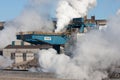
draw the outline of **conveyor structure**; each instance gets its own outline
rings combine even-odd
[[[63,33],[58,33],[60,34],[54,33],[40,33],[38,34],[34,32],[33,33],[27,34],[21,34],[17,35],[17,39],[20,39],[24,41],[28,42],[32,44],[39,45],[37,44],[41,45],[48,44],[48,45],[52,45],[54,49],[55,48],[59,54],[60,50],[60,46],[65,44],[65,42],[66,44],[69,39],[69,36]]]
[[[84,32],[84,26],[85,28],[84,19],[82,18],[74,18],[68,26],[67,25],[66,32],[64,33],[48,33],[44,32],[46,33],[36,32],[31,32],[25,33],[21,32],[21,33],[17,35],[17,39],[18,39],[28,42],[32,44],[39,45],[37,44],[41,45],[48,44],[48,45],[52,45],[54,49],[56,49],[59,54],[60,50],[60,46],[63,45],[64,46],[73,36],[70,35],[74,33],[75,35],[76,33],[76,31],[82,33]]]

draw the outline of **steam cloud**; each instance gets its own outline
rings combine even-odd
[[[44,50],[40,50],[39,58],[39,62],[44,72],[53,72],[59,75],[58,76],[58,77],[74,79],[87,80],[103,80],[101,79],[107,76],[107,74],[106,69],[112,66],[119,66],[120,54],[120,42],[119,44],[120,39],[119,37],[120,31],[120,15],[118,14],[110,20],[108,22],[108,28],[104,31],[93,31],[89,33],[82,37],[78,38],[74,51],[72,53],[73,57],[71,59],[68,55],[62,54],[58,55],[56,51],[53,49]],[[56,32],[57,32],[61,31],[64,27],[64,26],[68,24],[72,18],[85,16],[90,8],[94,7],[96,3],[96,0],[55,0],[54,0],[52,4],[51,0],[29,0],[29,3],[21,15],[12,21],[6,23],[5,26],[4,30],[0,31],[0,48],[2,48],[9,44],[12,40],[15,40],[16,33],[20,31],[41,31],[39,30],[50,32],[54,30],[54,28],[52,22],[48,20],[48,18],[51,14],[49,10],[53,10],[53,6],[54,2],[56,3],[59,1],[59,4],[57,10],[57,15],[56,15],[58,19]],[[0,59],[3,59],[0,61],[4,60],[2,56]]]
[[[117,13],[119,16],[120,12],[120,8]]]
[[[11,42],[11,41],[16,39],[15,35],[16,35],[17,32],[26,31],[36,31],[49,32],[53,32],[54,30],[53,24],[51,19],[50,17],[52,14],[53,16],[55,11],[57,12],[56,15],[56,16],[58,19],[57,26],[58,26],[56,30],[54,31],[58,32],[61,31],[64,27],[64,26],[68,24],[71,19],[75,17],[79,17],[83,16],[87,14],[88,9],[92,8],[96,4],[96,0],[79,0],[81,1],[75,0],[44,0],[29,0],[27,5],[26,5],[24,10],[23,11],[20,15],[21,16],[16,17],[14,20],[6,22],[4,30],[0,31],[0,44],[1,44],[0,48],[3,48]],[[58,7],[57,9],[56,11],[56,7]]]
[[[11,63],[12,65],[13,61],[9,59],[5,58],[2,56],[0,56],[0,69],[3,69],[7,67],[12,66]]]
[[[57,11],[56,9],[57,14],[56,12],[56,17],[58,18],[57,25],[57,30],[56,28],[55,32],[61,32],[70,21],[71,20],[74,18],[83,17],[86,15],[87,15],[88,10],[92,8],[96,5],[96,0],[60,0],[58,6]]]
[[[52,32],[54,28],[53,25],[52,20],[50,20],[50,15],[53,14],[49,11],[54,11],[53,8],[53,3],[51,3],[51,0],[29,0],[27,6],[26,4],[25,8],[21,14],[13,20],[9,21],[6,22],[4,26],[4,28],[1,32],[0,30],[0,49],[2,49],[6,46],[10,44],[13,40],[16,40],[16,34],[19,32],[24,31],[22,32],[27,31],[37,31],[48,32]],[[1,61],[0,62],[0,68],[6,67],[9,64],[7,63],[11,64],[11,61],[8,59],[3,58],[5,57],[0,56]]]
[[[0,32],[0,46],[1,50],[3,48],[10,43],[12,42],[10,41],[16,40],[16,33],[19,32],[24,31],[22,32],[27,31],[35,31],[48,32],[52,32],[54,29],[53,24],[51,19],[50,21],[50,17],[52,13],[52,11],[56,11],[54,10],[54,6],[52,2],[51,1],[51,0],[29,0],[28,4],[25,7],[25,8],[21,14],[13,20],[6,22],[7,23],[3,26],[6,27],[1,31]],[[52,1],[56,2],[56,0],[54,0]]]
[[[120,65],[120,42],[119,44],[120,38],[119,36],[120,32],[120,15],[116,15],[108,20],[108,22],[107,26],[108,26],[105,30],[97,31],[92,31],[81,37],[78,36],[77,42],[75,47],[74,48],[74,52],[73,50],[72,55],[73,57],[71,58],[68,56],[64,54],[62,54],[58,55],[56,51],[54,49],[42,50],[39,53],[39,61],[41,68],[42,66],[43,71],[48,72],[53,72],[59,75],[57,76],[59,77],[71,79],[88,80],[101,80],[106,77],[108,76],[107,70],[110,68],[117,67],[119,67]]]

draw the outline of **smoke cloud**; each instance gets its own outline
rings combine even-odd
[[[109,20],[108,21],[108,26],[106,30],[102,31],[92,31],[81,37],[78,36],[77,42],[73,52],[72,53],[72,58],[64,54],[62,54],[58,55],[56,51],[53,49],[44,50],[40,50],[39,58],[39,62],[41,67],[44,72],[52,72],[57,73],[58,77],[71,79],[90,80],[103,80],[101,79],[107,77],[108,74],[106,70],[112,66],[119,66],[120,64],[119,62],[120,58],[120,42],[119,44],[120,38],[119,39],[120,29],[120,16],[119,14],[114,17],[113,17]],[[54,5],[56,7],[55,3],[58,3],[58,8],[57,8],[56,12],[57,12],[56,16],[58,19],[56,32],[60,32],[60,31],[65,28],[63,27],[68,24],[72,18],[78,17],[82,17],[86,15],[89,9],[90,9],[96,5],[96,0],[53,0],[51,3],[51,0],[29,0],[29,4],[27,4],[23,12],[18,17],[11,21],[7,22],[6,21],[5,28],[1,31],[0,32],[0,48],[2,48],[9,44],[11,41],[16,39],[16,33],[22,31],[39,31],[52,32],[54,29],[53,25],[49,18],[52,13],[49,11],[55,11]],[[0,57],[0,59],[2,59],[0,63],[0,67],[6,67],[7,63],[4,64],[4,62],[8,62],[10,61],[6,61],[3,57]]]
[[[58,7],[56,11],[56,16],[58,20],[57,23],[57,30],[56,28],[55,32],[61,32],[70,21],[71,20],[74,18],[83,17],[86,15],[87,15],[88,10],[92,8],[96,5],[96,0],[60,0],[58,6]]]
[[[13,20],[9,21],[8,20],[4,26],[4,28],[1,32],[0,30],[0,47],[1,49],[5,47],[7,45],[11,43],[11,41],[16,40],[16,33],[20,32],[29,31],[35,31],[48,32],[52,32],[54,30],[53,23],[50,17],[51,16],[53,11],[56,11],[54,10],[55,5],[54,4],[58,2],[56,0],[52,0],[54,1],[54,3],[51,2],[51,0],[29,0],[27,5],[25,7],[22,13],[17,17]]]
[[[52,32],[54,28],[53,25],[51,18],[50,20],[51,13],[52,15],[51,11],[54,11],[53,6],[54,8],[53,4],[55,4],[50,1],[52,0],[28,0],[28,4],[25,7],[22,13],[17,17],[13,20],[5,22],[4,28],[1,32],[0,30],[0,49],[2,49],[6,46],[10,44],[13,40],[16,40],[16,35],[18,32],[31,31],[35,31],[48,32]],[[5,57],[0,56],[0,68],[2,68],[8,66],[10,64],[12,63],[7,59],[3,58]],[[54,1],[56,2],[57,1],[53,0]]]
[[[120,12],[120,8],[117,13],[119,16]]]
[[[0,69],[2,69],[12,66],[11,63],[12,65],[13,61],[9,59],[5,58],[2,56],[0,56]]]
[[[15,36],[17,32],[32,31],[50,32],[52,32],[54,31],[54,29],[53,23],[50,17],[53,15],[55,15],[55,11],[57,12],[56,15],[56,16],[58,19],[56,32],[57,32],[61,31],[64,27],[64,26],[68,24],[71,19],[75,17],[80,17],[86,15],[88,10],[94,6],[95,6],[96,2],[96,0],[90,0],[92,1],[87,0],[83,1],[83,0],[78,1],[78,0],[47,0],[28,0],[28,4],[25,7],[25,8],[21,14],[13,20],[6,22],[5,27],[1,32],[0,30],[0,44],[1,44],[0,48],[4,48],[7,45],[13,40],[15,40]],[[9,36],[8,34],[9,32]]]
[[[53,49],[44,50],[40,50],[39,55],[39,61],[40,65],[43,70],[43,71],[48,72],[53,72],[57,74],[58,76],[58,77],[70,79],[88,80],[101,80],[106,77],[108,76],[108,74],[107,70],[114,67],[119,67],[120,65],[119,60],[120,62],[120,42],[119,44],[120,38],[119,36],[120,32],[120,15],[118,15],[111,17],[108,21],[107,25],[108,27],[104,30],[92,31],[88,33],[87,33],[83,36],[78,36],[77,42],[75,48],[74,46],[74,50],[72,53],[72,58],[64,54],[62,54],[58,55],[56,51]]]
[[[8,23],[10,22],[6,23],[4,28],[1,32],[0,30],[0,49],[2,49],[9,44],[10,44],[12,40],[16,40],[16,33],[17,33],[19,28],[15,27],[13,27],[13,22]],[[10,26],[7,26],[8,25]]]

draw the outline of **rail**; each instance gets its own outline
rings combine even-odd
[[[22,35],[31,34],[35,34],[48,35],[67,35],[71,33],[67,32],[57,32],[59,33],[51,32],[45,32],[33,31],[30,31],[26,32],[20,32],[16,34],[18,35]]]

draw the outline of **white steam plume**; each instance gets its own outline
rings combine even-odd
[[[0,56],[0,69],[2,69],[12,66],[11,63],[12,65],[13,61],[9,59],[5,58],[2,56]]]
[[[4,28],[1,32],[0,30],[0,49],[2,49],[6,46],[12,42],[10,41],[16,40],[16,33],[23,31],[37,31],[48,32],[52,32],[54,28],[52,23],[52,19],[51,21],[50,18],[49,19],[51,12],[49,11],[53,8],[52,4],[54,4],[49,1],[51,0],[47,1],[49,0],[29,0],[29,4],[27,4],[24,10],[20,15],[21,16],[19,16],[13,20],[9,21],[5,23]],[[11,64],[10,60],[3,58],[5,57],[0,56],[0,68],[4,68],[8,66],[10,65],[8,64]]]
[[[45,71],[49,72],[53,72],[59,75],[57,76],[59,77],[71,79],[84,80],[101,80],[106,77],[108,76],[107,69],[111,68],[112,67],[119,67],[120,65],[120,42],[119,44],[120,38],[119,36],[120,32],[120,15],[117,15],[108,20],[108,27],[103,31],[93,31],[88,33],[82,37],[79,37],[77,40],[76,47],[75,45],[74,50],[72,53],[72,58],[69,57],[63,54],[58,55],[56,51],[53,49],[45,50],[41,50],[39,53],[39,62],[44,72]]]
[[[56,14],[57,20],[58,18],[57,25],[57,30],[56,28],[55,32],[61,32],[70,21],[71,19],[81,17],[85,17],[83,16],[87,15],[88,10],[92,8],[96,5],[96,0],[60,0],[58,6],[58,7],[56,11],[57,13]]]
[[[117,13],[119,16],[120,12],[120,8]]]
[[[5,26],[4,24],[4,28],[1,32],[0,30],[0,49],[5,47],[7,45],[11,43],[11,41],[15,40],[16,38],[16,34],[17,32],[26,31],[37,31],[48,32],[52,32],[54,28],[53,25],[52,20],[50,20],[50,15],[53,14],[49,11],[54,11],[53,8],[54,6],[53,5],[56,1],[54,0],[54,3],[51,2],[51,0],[29,0],[28,4],[25,7],[22,13],[17,17],[13,20],[6,22]]]
[[[9,23],[8,21],[5,25],[4,29],[1,31],[0,32],[0,49],[2,49],[6,46],[12,42],[10,41],[16,40],[16,34],[19,30],[19,27],[18,29],[16,25],[16,28],[13,24],[15,23],[11,22]],[[10,26],[7,26],[8,25]],[[13,26],[14,26],[14,27],[13,28]]]

